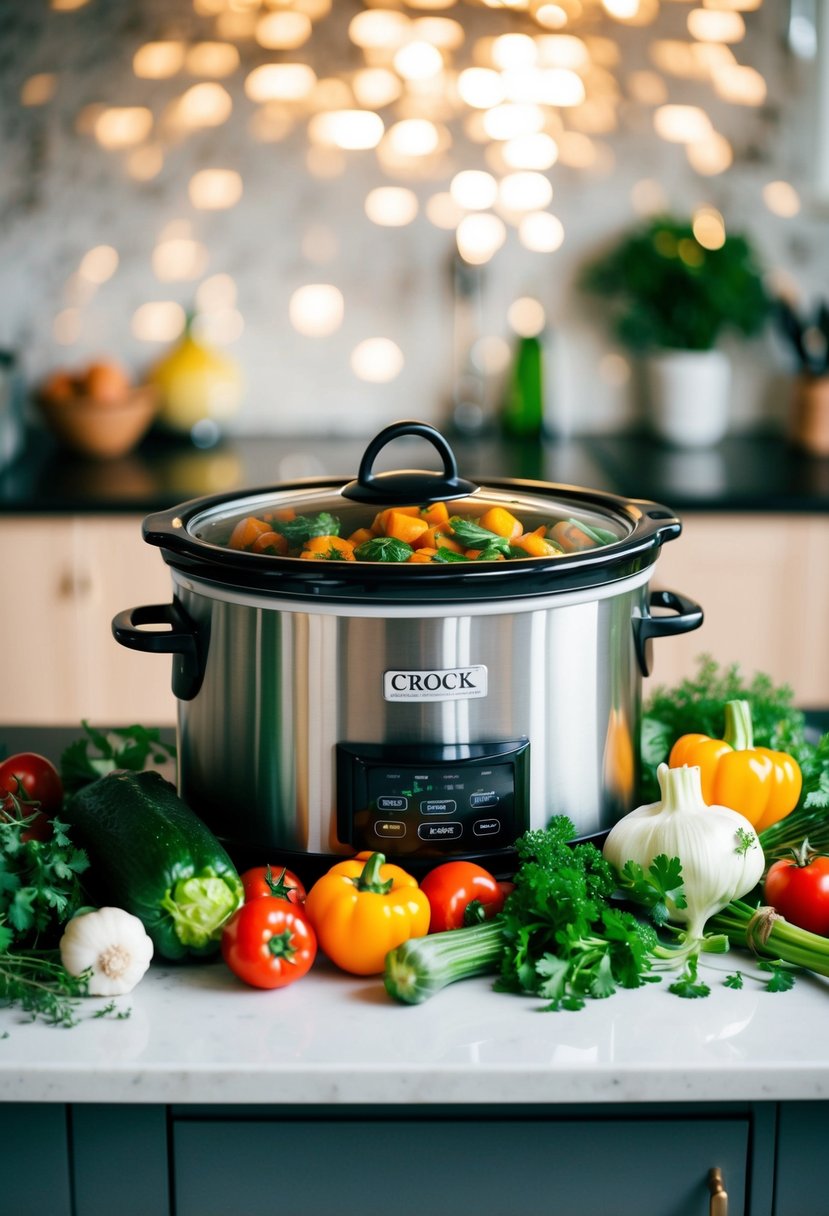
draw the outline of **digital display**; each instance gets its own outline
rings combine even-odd
[[[338,825],[342,839],[360,849],[379,849],[399,855],[456,856],[509,847],[525,828],[528,820],[527,789],[528,741],[522,740],[488,745],[406,746],[338,745]]]

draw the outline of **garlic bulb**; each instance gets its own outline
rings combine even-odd
[[[153,943],[139,918],[117,907],[104,907],[99,909],[77,915],[67,923],[59,945],[62,963],[67,972],[77,977],[86,971],[90,972],[88,991],[92,996],[113,996],[130,992],[143,976],[149,966],[153,953]]]
[[[686,908],[678,908],[668,900],[670,920],[687,926],[687,938],[701,938],[707,920],[733,900],[745,895],[759,882],[764,870],[764,856],[754,829],[745,817],[727,807],[706,804],[702,797],[700,768],[696,765],[672,768],[662,763],[656,771],[662,796],[662,801],[640,807],[627,815],[612,828],[603,846],[603,856],[620,872],[628,861],[638,862],[646,871],[656,856],[677,857],[681,864]]]

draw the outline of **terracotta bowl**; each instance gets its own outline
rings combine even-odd
[[[48,427],[65,447],[77,453],[96,459],[108,459],[123,456],[139,443],[150,427],[158,408],[157,390],[152,386],[137,386],[120,402],[114,404],[79,395],[63,402],[40,397],[38,405]]]

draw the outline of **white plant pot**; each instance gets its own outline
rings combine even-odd
[[[667,443],[681,447],[702,447],[717,444],[726,434],[729,422],[731,369],[729,357],[721,350],[702,351],[665,351],[648,356],[645,361],[645,380],[648,398],[648,416],[652,432]]]

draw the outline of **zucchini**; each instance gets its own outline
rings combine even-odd
[[[179,797],[173,785],[154,769],[135,773],[117,769],[80,789],[65,805],[62,817],[74,828],[90,859],[90,879],[101,902],[125,909],[142,920],[159,956],[171,960],[214,953],[218,947],[222,926],[243,902],[243,886],[231,859],[211,831]]]
[[[413,1004],[421,1003],[449,984],[471,977],[498,972],[504,944],[503,931],[499,916],[472,927],[442,931],[422,937],[409,939],[387,953],[385,960],[384,985],[389,995],[402,1003]]]

